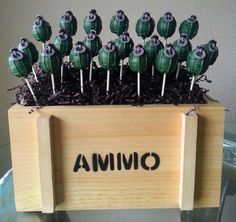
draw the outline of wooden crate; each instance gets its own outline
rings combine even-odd
[[[196,105],[196,112],[188,112],[194,107],[190,105],[146,105],[142,107],[128,106],[60,106],[43,107],[29,114],[30,108],[16,105],[9,110],[9,121],[16,207],[18,211],[33,211],[52,212],[56,210],[112,209],[163,208],[180,208],[187,211],[195,207],[215,207],[219,205],[221,177],[223,133],[224,127],[224,107],[214,101],[203,105]]]

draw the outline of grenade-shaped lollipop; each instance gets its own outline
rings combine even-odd
[[[175,19],[170,12],[166,12],[159,20],[157,24],[157,31],[159,34],[161,36],[165,38],[167,43],[167,38],[171,37],[174,33],[176,28],[176,21]]]
[[[119,62],[118,51],[114,43],[115,42],[109,41],[107,44],[100,49],[98,57],[99,62],[102,67],[107,70],[107,85],[106,90],[107,94],[109,93],[110,83],[110,70],[112,70],[116,68]]]
[[[60,24],[60,29],[63,29],[68,35],[73,36],[76,34],[77,28],[77,20],[76,18],[71,11],[66,11],[64,15],[61,18],[60,22],[59,26]]]
[[[176,75],[176,79],[178,79],[180,69],[181,65],[181,63],[187,60],[187,57],[189,53],[192,49],[192,46],[190,42],[185,34],[182,34],[180,38],[179,39],[175,41],[173,45],[176,52],[176,53],[178,60],[178,65]]]
[[[29,89],[34,99],[37,106],[38,106],[38,104],[37,99],[31,86],[27,78],[28,74],[30,73],[32,69],[30,61],[28,56],[23,53],[23,52],[16,48],[14,48],[10,50],[10,54],[8,59],[8,63],[9,69],[12,74],[17,77],[23,77],[26,82]]]
[[[95,30],[91,30],[87,36],[84,41],[84,45],[90,50],[91,58],[89,73],[89,79],[90,83],[92,80],[92,76],[93,62],[93,57],[97,56],[100,49],[101,49],[102,45],[101,39],[100,39],[98,35],[97,35]]]
[[[32,31],[32,33],[34,37],[37,41],[39,41],[43,43],[43,49],[44,51],[45,43],[45,42],[49,40],[52,34],[52,32],[50,24],[41,16],[37,16],[33,24]]]
[[[176,53],[172,45],[171,44],[167,44],[164,49],[160,50],[155,60],[155,66],[158,71],[163,74],[163,80],[162,87],[161,96],[164,96],[165,85],[166,81],[166,75],[170,74],[171,73],[176,69],[178,60],[177,57]]]
[[[22,38],[20,41],[19,46],[18,44],[18,49],[23,52],[26,56],[28,56],[30,63],[32,67],[33,74],[36,81],[37,83],[38,81],[37,76],[34,68],[33,65],[34,64],[38,61],[39,53],[34,44],[26,39],[27,38]]]
[[[159,39],[157,35],[153,35],[150,40],[145,43],[144,47],[146,52],[147,52],[148,60],[148,64],[152,65],[152,76],[154,76],[154,64],[153,66],[154,60],[159,51],[164,48],[163,44],[162,43]]]
[[[99,35],[102,29],[102,21],[99,15],[97,14],[95,9],[92,9],[89,13],[89,15],[85,17],[84,22],[84,30],[88,35],[91,30],[95,30],[97,34],[98,35]]]
[[[146,12],[141,16],[143,17],[139,18],[136,24],[136,31],[137,35],[143,38],[143,42],[145,42],[145,38],[150,37],[153,32],[155,27],[155,23],[154,19],[150,16],[150,13]]]
[[[209,65],[210,65],[214,64],[219,54],[219,51],[217,46],[216,45],[216,41],[214,40],[209,41],[207,44],[206,44],[203,46],[205,50],[209,61]]]
[[[137,45],[130,54],[129,57],[129,65],[131,69],[133,72],[137,72],[137,95],[140,96],[140,73],[145,72],[148,66],[148,58],[144,48],[142,45]]]
[[[110,28],[111,32],[117,34],[117,36],[120,36],[122,33],[127,31],[129,26],[129,20],[122,10],[118,10],[116,13],[116,15],[112,16],[112,18],[110,22]]]
[[[203,46],[198,46],[198,47],[190,52],[187,58],[186,64],[187,70],[193,77],[192,78],[191,86],[190,87],[190,91],[192,91],[194,85],[195,79],[196,76],[201,75],[207,71],[209,65],[209,61],[206,53]]]
[[[75,68],[80,70],[80,84],[81,92],[83,95],[84,90],[83,83],[83,69],[87,68],[89,65],[91,58],[89,49],[85,46],[83,42],[77,42],[74,49],[71,52],[70,56],[70,60],[72,64]]]
[[[180,26],[179,29],[179,31],[180,35],[185,34],[189,40],[190,39],[191,39],[195,37],[198,31],[199,27],[199,23],[196,16],[195,15],[191,15],[188,19],[183,21]]]
[[[62,64],[62,59],[60,54],[56,47],[54,46],[55,45],[50,43],[46,45],[45,49],[41,54],[40,52],[39,61],[39,65],[45,73],[50,74],[51,74],[53,95],[54,94],[56,94],[55,91],[55,87],[54,74],[58,74]]]
[[[130,37],[128,33],[124,32],[122,35],[115,40],[115,44],[118,50],[118,55],[121,61],[120,74],[120,80],[122,80],[123,66],[123,62],[125,58],[129,56],[130,53],[133,49],[134,45],[133,41]]]

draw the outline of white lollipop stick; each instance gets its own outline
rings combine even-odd
[[[70,62],[69,56],[66,56],[66,61],[69,62]]]
[[[152,77],[154,77],[154,65],[152,65],[152,71],[151,69]]]
[[[143,47],[145,44],[145,39],[143,39]]]
[[[165,45],[167,45],[167,39],[165,39]]]
[[[36,73],[36,72],[33,65],[32,66],[32,71],[36,82],[38,83],[38,79]]]
[[[107,80],[106,91],[107,95],[109,93],[110,81],[110,70],[107,70]]]
[[[190,91],[194,90],[193,89],[193,88],[195,81],[195,76],[193,76],[191,82]]]
[[[83,78],[83,71],[81,68],[80,73],[80,80],[81,92],[83,95],[84,91]]]
[[[166,78],[166,74],[165,73],[163,77],[162,88],[161,95],[163,98],[165,90]]]
[[[62,57],[61,73],[61,86],[63,84],[63,80],[64,72],[63,59]]]
[[[93,69],[92,71],[93,67],[93,58],[91,58],[90,66],[89,73],[89,82],[93,81],[92,80],[92,73]]]
[[[25,80],[30,91],[32,95],[37,106],[39,106],[38,103],[37,99],[30,84],[28,80],[28,79],[25,78]]]
[[[176,81],[178,78],[181,65],[181,63],[178,63],[178,65],[176,75]]]
[[[120,73],[120,81],[122,81],[123,69],[123,60],[121,60]]]
[[[137,94],[140,98],[140,74],[138,71],[137,76]]]
[[[42,46],[44,52],[45,50],[45,43],[42,43]]]
[[[55,90],[55,86],[54,75],[52,73],[51,76],[52,86],[53,94],[56,94]]]

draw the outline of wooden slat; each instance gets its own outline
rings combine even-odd
[[[51,127],[51,121],[52,117],[48,115],[40,115],[37,119],[38,140],[39,158],[40,183],[41,188],[42,210],[43,213],[53,213],[54,211],[55,206],[54,199],[54,180],[53,176],[52,149]]]
[[[179,195],[179,205],[181,210],[192,210],[194,206],[194,194],[195,182],[196,160],[197,137],[198,118],[197,114],[194,112],[190,112],[192,113],[182,113],[182,120],[181,143],[181,148],[180,153],[181,151],[180,164],[180,172]]]

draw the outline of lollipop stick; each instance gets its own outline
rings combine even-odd
[[[36,82],[38,83],[38,79],[36,73],[36,72],[33,65],[32,66],[32,71]]]
[[[42,46],[44,52],[45,50],[45,43],[42,43]]]
[[[62,59],[61,72],[61,86],[63,84],[63,80],[64,70],[63,61],[63,57]]]
[[[143,39],[143,47],[145,44],[145,39]]]
[[[193,76],[191,82],[190,91],[194,90],[193,89],[193,88],[195,81],[195,76]]]
[[[90,66],[89,73],[89,82],[93,81],[92,80],[92,76],[93,62],[93,58],[91,58]]]
[[[181,65],[181,63],[178,63],[178,65],[176,75],[176,81],[178,78]]]
[[[165,73],[163,77],[162,88],[161,95],[163,98],[165,89],[166,79],[166,74]]]
[[[107,82],[106,89],[106,93],[109,94],[110,80],[110,70],[107,70]]]
[[[165,39],[165,45],[167,45],[167,39]]]
[[[53,94],[56,94],[55,90],[55,86],[54,75],[52,73],[51,76],[52,86]]]
[[[69,56],[66,56],[66,60],[69,64],[70,61]]]
[[[83,95],[84,91],[83,78],[83,71],[81,68],[80,73],[80,80],[81,92]]]
[[[140,74],[138,71],[137,76],[137,94],[139,98],[140,96]]]
[[[121,60],[120,73],[120,81],[122,81],[123,67],[123,60]]]
[[[30,91],[37,106],[39,106],[38,103],[37,99],[30,84],[28,80],[29,79],[25,79],[25,80]]]
[[[154,65],[152,65],[152,71],[151,69],[152,75],[153,78],[154,76]]]

